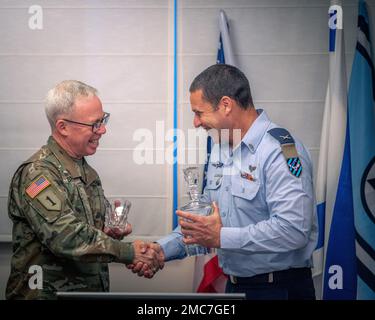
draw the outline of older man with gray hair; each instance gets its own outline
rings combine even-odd
[[[118,241],[125,235],[131,232],[131,226],[120,234],[104,231],[105,207],[106,201],[99,176],[93,168],[89,166],[84,157],[95,153],[99,145],[100,138],[106,133],[106,125],[109,119],[109,113],[104,112],[96,89],[78,81],[68,80],[60,83],[48,92],[45,109],[52,133],[45,145],[19,167],[14,175],[10,186],[8,208],[9,216],[13,223],[13,254],[11,262],[11,271],[6,290],[6,299],[54,299],[56,291],[109,291],[108,262],[119,262],[131,266],[141,265],[145,266],[137,273],[151,278],[158,269],[163,267],[163,260],[159,255],[157,245],[145,243],[139,240],[129,243]],[[39,279],[33,279],[34,273],[40,272]]]

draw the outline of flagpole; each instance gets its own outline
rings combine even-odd
[[[178,165],[177,161],[178,157],[178,143],[177,139],[178,117],[178,112],[177,114],[178,106],[178,66],[177,59],[178,61],[177,50],[177,33],[178,29],[177,18],[178,14],[177,8],[178,0],[174,0],[174,78],[173,101],[173,127],[174,131],[173,140],[173,210],[172,214],[173,218],[173,229],[177,227],[177,223],[178,221],[176,213],[178,202]]]

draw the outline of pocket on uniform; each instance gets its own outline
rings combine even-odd
[[[236,176],[232,176],[231,180],[232,186],[232,195],[236,197],[242,198],[247,200],[251,200],[254,199],[258,192],[260,187],[258,180],[254,181],[251,181],[245,178],[243,178],[239,175],[234,175]]]

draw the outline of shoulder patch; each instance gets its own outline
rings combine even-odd
[[[48,188],[39,194],[36,198],[47,210],[52,211],[60,211],[62,206],[62,202],[61,201],[55,193],[52,188]]]
[[[297,177],[300,177],[302,170],[302,165],[297,152],[295,145],[295,141],[288,131],[283,128],[273,128],[268,131],[269,134],[279,142],[285,159],[291,174]]]
[[[291,158],[287,159],[287,163],[290,171],[294,176],[299,177],[301,177],[300,176],[302,172],[302,165],[300,160],[299,157],[294,157],[296,158]]]
[[[46,176],[41,175],[36,179],[28,186],[26,190],[26,194],[32,199],[34,199],[38,194],[52,184],[44,177]]]

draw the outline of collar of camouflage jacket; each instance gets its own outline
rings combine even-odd
[[[84,158],[82,158],[81,165],[66,152],[56,141],[51,135],[48,139],[47,145],[50,150],[61,164],[70,174],[74,178],[81,178],[86,184],[90,184],[97,178],[97,174],[94,169],[90,167]]]

